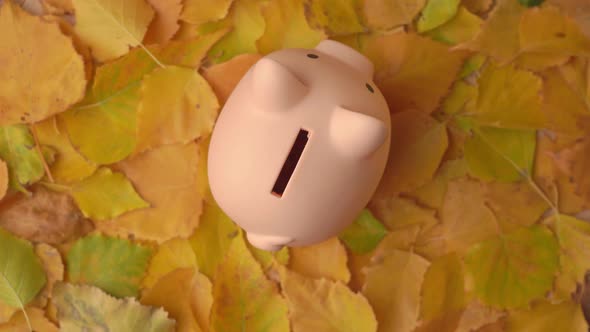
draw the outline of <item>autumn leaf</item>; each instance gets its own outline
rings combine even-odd
[[[280,0],[276,1],[271,1],[265,4],[262,11],[265,21],[265,31],[256,43],[259,53],[266,54],[279,49],[286,48],[313,48],[322,40],[326,38],[325,34],[321,31],[313,29],[309,26],[304,13],[304,5],[302,1],[294,0]]]
[[[127,212],[151,206],[139,196],[127,178],[122,173],[114,173],[108,168],[99,168],[93,175],[74,185],[71,190],[71,194],[85,217],[95,220],[105,220],[116,217]]]
[[[25,306],[34,298],[43,287],[47,280],[40,261],[33,251],[33,246],[28,242],[14,236],[0,228],[0,263],[3,267],[0,282],[0,301],[9,306],[25,310]]]
[[[258,331],[268,329],[274,331],[289,331],[289,321],[287,317],[287,306],[284,299],[280,295],[275,285],[266,279],[261,268],[247,248],[242,236],[240,235],[230,244],[227,253],[222,261],[218,265],[215,279],[213,285],[213,305],[211,309],[211,327],[217,331]]]
[[[151,259],[145,276],[142,282],[142,286],[147,289],[152,288],[159,279],[169,273],[182,268],[193,268],[197,267],[196,257],[188,240],[177,238],[165,242],[159,246],[157,250]]]
[[[3,68],[0,74],[0,124],[33,123],[64,111],[83,97],[86,83],[83,61],[73,47],[71,39],[62,34],[57,23],[42,20],[41,18],[29,15],[10,1],[5,1],[4,6],[0,7],[0,31],[7,32],[2,34],[0,38],[0,62]]]
[[[364,22],[367,27],[376,30],[389,30],[402,25],[411,23],[414,18],[419,14],[426,2],[426,0],[397,0],[393,1],[383,0],[365,0],[363,3]]]
[[[371,209],[380,220],[391,230],[395,230],[415,225],[434,223],[438,222],[435,216],[436,211],[421,206],[411,199],[399,197],[391,197],[376,201],[371,202]]]
[[[543,226],[536,225],[529,228],[523,228],[508,234],[496,237],[475,245],[470,249],[465,258],[467,270],[474,281],[474,291],[478,298],[491,306],[501,308],[514,308],[526,306],[532,300],[541,298],[551,289],[554,276],[559,266],[559,260],[558,245],[556,240],[548,229]]]
[[[195,311],[201,310],[205,313],[207,318],[210,311],[213,300],[211,293],[211,285],[208,279],[194,268],[185,268],[172,271],[164,276],[152,287],[142,295],[140,302],[145,305],[164,308],[176,322],[177,331],[191,331],[195,332],[208,331],[209,325],[203,326],[206,321],[199,321]],[[209,292],[204,294],[203,289],[208,289]],[[203,295],[207,296],[202,298]]]
[[[33,304],[43,307],[47,306],[49,300],[50,300],[53,288],[56,282],[64,280],[64,264],[61,255],[57,249],[44,243],[35,245],[35,253],[39,258],[46,276],[47,281],[44,287],[34,300]]]
[[[281,286],[289,307],[289,314],[293,332],[315,331],[338,332],[364,331],[371,332],[377,331],[377,322],[370,304],[363,295],[353,292],[340,282],[336,282],[323,278],[319,279],[307,278],[281,267],[279,270]]]
[[[182,5],[181,0],[168,1],[156,0],[146,0],[151,6],[155,13],[155,16],[148,27],[143,40],[148,44],[159,43],[163,44],[169,41],[177,31],[179,27],[178,21],[182,10]]]
[[[255,62],[259,60],[261,56],[257,54],[243,54],[235,57],[228,61],[218,64],[217,64],[205,69],[203,75],[207,80],[215,92],[220,103],[224,104],[237,84]]]
[[[588,330],[588,325],[584,318],[580,305],[570,300],[555,304],[552,304],[546,301],[540,301],[532,305],[532,308],[528,310],[521,310],[512,312],[508,317],[507,326],[507,331],[517,331],[546,332],[555,331],[555,328],[565,331],[578,332],[584,332]]]
[[[8,190],[9,182],[9,180],[8,167],[5,161],[0,160],[0,200],[4,198]]]
[[[184,144],[201,137],[210,134],[218,111],[219,106],[216,96],[206,80],[194,70],[186,68],[168,66],[164,68],[157,68],[144,78],[141,88],[141,100],[137,112],[137,141],[136,152],[142,152],[162,145],[180,143]]]
[[[392,128],[390,153],[386,168],[374,198],[385,197],[400,192],[413,190],[428,182],[433,176],[441,161],[443,155],[448,145],[447,133],[444,125],[439,123],[429,116],[417,111],[406,111],[392,115],[391,120]]]
[[[429,31],[427,35],[431,36],[434,40],[444,43],[454,45],[472,40],[479,32],[481,28],[482,22],[481,18],[461,6],[458,9],[457,14],[451,19],[445,23]]]
[[[198,160],[200,152],[196,143],[190,143],[186,145],[171,145],[148,151],[135,157],[118,164],[117,168],[125,174],[132,182],[140,195],[149,203],[150,207],[130,212],[113,219],[103,221],[97,224],[97,228],[106,234],[126,237],[132,234],[136,237],[163,242],[176,237],[189,237],[198,224],[202,208],[202,199],[197,181]]]
[[[221,0],[217,1],[203,0],[185,0],[181,16],[181,19],[192,24],[197,25],[212,21],[217,21],[224,18],[228,14],[230,7],[235,0]]]
[[[32,135],[28,128],[24,125],[13,125],[9,126],[0,126],[0,158],[7,164],[8,168],[9,180],[10,188],[21,191],[25,191],[24,187],[33,183],[39,180],[43,177],[45,171],[43,165],[42,156],[37,149]]]
[[[92,235],[76,241],[69,251],[66,257],[68,281],[75,283],[85,283],[96,286],[117,297],[134,296],[138,294],[140,282],[143,277],[152,253],[150,248],[136,244],[124,239],[106,237],[98,235]]]
[[[365,31],[358,14],[360,11],[360,1],[356,0],[342,0],[338,1],[332,0],[304,0],[305,14],[310,26],[316,29],[324,31],[326,35],[331,36],[345,35]]]
[[[590,225],[586,222],[563,214],[552,218],[553,227],[557,234],[561,249],[560,261],[561,265],[561,272],[558,276],[555,283],[557,296],[567,299],[574,293],[579,285],[584,283],[584,277],[590,266],[585,258],[586,253],[590,251]]]
[[[460,1],[456,0],[428,0],[417,23],[417,28],[420,33],[428,31],[442,25],[452,19],[457,13]]]
[[[95,58],[100,61],[110,60],[127,53],[129,48],[140,44],[154,15],[154,11],[150,5],[143,0],[134,0],[122,2],[107,0],[73,0],[74,7],[76,12],[76,32],[85,43],[89,45]]]
[[[40,242],[54,245],[73,240],[84,235],[92,230],[93,226],[90,220],[85,219],[69,195],[49,190],[41,186],[32,187],[31,196],[20,193],[3,201],[0,210],[0,226],[18,236],[33,242]]]
[[[169,318],[164,309],[141,305],[133,298],[119,299],[112,297],[95,287],[85,285],[79,286],[66,283],[58,283],[54,289],[53,297],[58,310],[61,331],[96,330],[100,328],[106,328],[113,331],[171,332],[175,330],[175,321]]]
[[[372,263],[365,271],[366,277],[362,292],[366,296],[374,311],[378,322],[378,331],[406,331],[414,329],[417,325],[420,301],[420,288],[425,274],[430,263],[423,258],[415,254],[394,249],[387,252],[377,259],[373,258]],[[393,269],[397,272],[392,274]]]
[[[364,209],[354,222],[343,231],[338,236],[343,243],[355,254],[363,254],[371,251],[376,247],[387,232],[385,228],[380,221],[376,219],[368,209]]]
[[[26,317],[22,311],[16,312],[7,323],[0,324],[0,332],[30,332],[32,327],[32,331],[54,332],[58,332],[58,327],[46,317],[42,309],[34,307],[26,308]]]
[[[323,278],[339,281],[346,283],[350,280],[350,273],[347,266],[347,252],[336,236],[329,239],[314,245],[303,247],[297,247],[291,248],[290,253],[289,268],[293,271],[305,276],[318,279]]]

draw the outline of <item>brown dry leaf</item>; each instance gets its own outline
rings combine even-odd
[[[161,147],[144,153],[115,165],[117,169],[125,174],[131,181],[141,196],[150,203],[150,208],[133,211],[120,216],[114,219],[97,223],[97,228],[106,234],[127,236],[131,235],[138,238],[156,241],[160,243],[175,237],[188,237],[197,226],[202,209],[202,198],[198,186],[197,177],[198,161],[200,152],[198,147],[194,142],[184,145],[173,145]]]
[[[89,220],[85,219],[71,198],[67,194],[51,191],[41,186],[33,187],[31,196],[19,193],[5,199],[0,206],[0,226],[18,236],[34,242],[41,242],[49,244],[59,244],[80,237],[92,230],[93,226]]]
[[[32,16],[8,0],[0,9],[0,31],[11,33],[3,33],[0,39],[0,62],[2,66],[0,73],[0,124],[31,123],[42,120],[50,116],[64,111],[83,97],[86,83],[83,60],[72,45],[72,40],[63,34],[56,22],[47,22],[39,17]]]
[[[146,0],[151,5],[155,12],[155,16],[148,28],[143,41],[148,44],[155,43],[164,44],[170,40],[179,28],[178,20],[182,9],[182,0]]]
[[[420,300],[420,288],[427,269],[430,263],[423,258],[413,253],[393,249],[378,257],[373,257],[371,266],[367,267],[365,271],[366,275],[365,284],[363,288],[363,293],[367,298],[373,309],[379,323],[378,332],[393,332],[412,331],[417,325]]]
[[[388,162],[385,171],[373,200],[389,197],[397,193],[411,191],[425,184],[432,178],[440,163],[448,144],[447,132],[444,124],[438,122],[429,116],[419,111],[405,111],[391,115],[391,143]]]
[[[375,65],[375,81],[388,102],[391,112],[397,112],[414,109],[427,113],[434,112],[442,98],[449,90],[467,54],[461,51],[451,51],[446,45],[412,33],[395,33],[389,35],[370,37],[359,37],[360,50],[371,59]]]
[[[211,284],[205,276],[199,273],[196,268],[182,268],[172,271],[164,276],[150,289],[145,292],[140,299],[140,303],[157,307],[161,307],[169,313],[170,317],[176,320],[176,331],[181,332],[195,332],[208,331],[209,326],[200,325],[209,321],[199,321],[195,310],[200,309],[207,313],[207,318],[210,311],[213,300],[211,292]],[[203,292],[206,288],[208,292]]]
[[[34,300],[32,305],[37,305],[40,307],[45,307],[50,299],[55,283],[64,280],[64,264],[61,255],[57,249],[44,243],[40,243],[35,246],[35,252],[40,259],[47,277],[47,281],[44,287]]]
[[[475,13],[480,14],[487,12],[491,8],[494,3],[494,0],[462,0],[462,4],[471,12]]]
[[[557,153],[553,156],[558,166],[569,177],[571,182],[575,185],[576,193],[587,201],[590,201],[590,137],[586,137],[576,141],[573,145]]]
[[[292,270],[301,274],[307,277],[316,278],[325,278],[346,283],[350,280],[350,273],[347,266],[347,256],[345,248],[336,236],[317,244],[309,246],[291,248],[289,263],[288,267]]]
[[[228,61],[205,69],[203,75],[215,92],[221,105],[225,104],[226,101],[237,84],[250,68],[255,63],[263,56],[256,54],[244,54],[235,57]]]

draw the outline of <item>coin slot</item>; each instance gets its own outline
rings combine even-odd
[[[272,190],[272,194],[281,198],[295,170],[303,152],[309,139],[309,132],[301,128],[287,157],[287,158],[283,165],[278,177],[274,185]]]

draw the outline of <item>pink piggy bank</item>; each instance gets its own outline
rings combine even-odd
[[[248,241],[254,246],[266,250],[274,251],[286,246],[302,246],[317,243],[337,234],[352,222],[366,205],[374,192],[383,174],[389,151],[390,139],[390,116],[386,101],[372,80],[374,66],[364,55],[341,43],[325,39],[314,49],[284,49],[269,54],[253,65],[240,81],[222,109],[213,131],[209,148],[208,167],[210,185],[213,196],[223,211],[247,232]]]

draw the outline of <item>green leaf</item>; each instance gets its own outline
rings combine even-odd
[[[379,220],[374,217],[370,210],[364,209],[354,222],[343,231],[339,236],[339,237],[352,252],[356,254],[363,254],[372,251],[380,242],[387,233],[386,229]]]
[[[465,258],[465,263],[468,271],[473,279],[475,295],[485,303],[498,308],[514,308],[526,306],[532,300],[543,297],[552,288],[554,277],[559,267],[559,246],[551,232],[544,226],[537,225],[529,228],[523,228],[514,232],[491,239],[475,245],[469,250]]]
[[[69,281],[76,283],[85,283],[96,286],[117,297],[132,296],[137,296],[140,283],[143,277],[152,254],[152,249],[139,245],[123,239],[106,237],[98,235],[93,235],[77,240],[68,253],[66,261]]]
[[[103,220],[110,219],[132,210],[148,207],[150,205],[138,195],[129,180],[122,173],[114,173],[108,168],[101,168],[91,176],[73,186],[71,194],[85,216],[97,220]]]
[[[4,126],[0,127],[0,158],[7,163],[10,176],[10,187],[16,190],[25,191],[24,186],[35,182],[42,178],[44,174],[44,170],[42,161],[36,149],[34,140],[27,126],[21,124],[17,125]]]
[[[456,14],[461,0],[429,0],[422,12],[422,14],[417,24],[418,32],[423,32],[431,30],[451,20]]]
[[[122,331],[163,332],[171,332],[175,330],[175,321],[169,318],[164,309],[141,305],[135,298],[117,299],[112,297],[97,288],[85,285],[78,286],[60,282],[55,285],[52,298],[57,308],[60,325],[62,332],[96,331],[110,331],[115,332]]]
[[[46,283],[46,276],[40,261],[38,257],[34,253],[32,245],[28,242],[18,238],[6,231],[0,228],[0,301],[10,306],[23,309],[33,299]]]
[[[465,143],[465,155],[468,165],[470,174],[484,180],[496,180],[506,182],[520,181],[524,176],[532,174],[536,143],[536,134],[534,130],[523,130],[505,129],[489,127],[474,128],[474,135]]]

